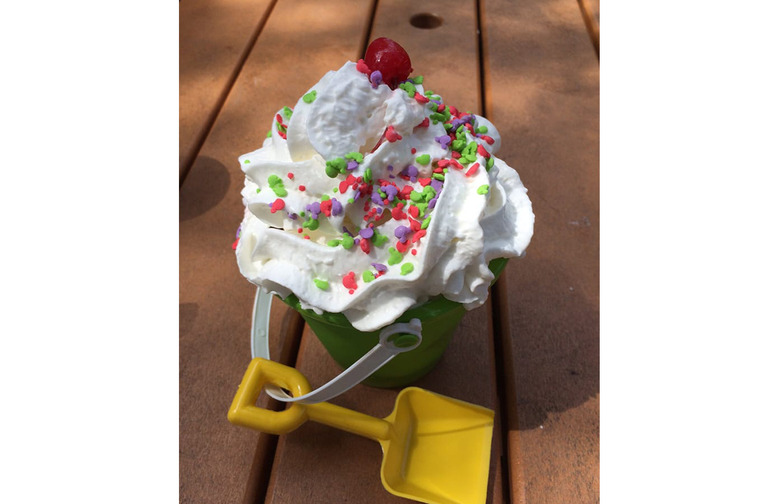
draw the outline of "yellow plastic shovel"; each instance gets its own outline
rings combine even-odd
[[[251,361],[228,413],[229,420],[235,424],[274,434],[284,434],[294,430],[308,419],[379,441],[384,454],[381,467],[381,478],[384,486],[391,494],[431,504],[483,504],[486,498],[494,414],[491,410],[414,387],[403,389],[397,397],[393,412],[383,420],[325,402],[310,404],[293,403],[285,410],[279,412],[257,407],[256,402],[265,384],[272,384],[287,390],[296,398],[312,390],[305,377],[295,369],[266,359],[256,358]]]

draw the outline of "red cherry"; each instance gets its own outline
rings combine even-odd
[[[400,44],[388,38],[378,38],[371,42],[367,49],[364,60],[367,66],[373,71],[381,71],[383,82],[393,89],[397,88],[399,84],[407,79],[412,71],[410,59],[407,53]]]

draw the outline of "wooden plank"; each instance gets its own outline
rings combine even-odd
[[[600,39],[599,20],[600,16],[599,7],[599,0],[578,0],[578,1],[585,25],[587,29],[597,55],[600,53]]]
[[[189,313],[182,317],[180,373],[181,386],[180,483],[180,502],[254,502],[263,497],[268,470],[262,456],[273,448],[262,435],[230,424],[226,418],[228,408],[249,360],[249,332],[254,289],[240,274],[230,245],[244,212],[240,194],[244,179],[236,158],[261,146],[276,111],[283,105],[290,105],[327,71],[341,66],[345,60],[357,58],[364,43],[366,26],[371,6],[359,0],[342,0],[340,4],[303,1],[279,0],[231,90],[180,191],[180,269],[181,301]],[[276,310],[274,321],[283,321],[283,314]]]
[[[486,88],[489,116],[503,136],[501,157],[518,170],[529,191],[536,215],[536,233],[524,259],[510,261],[504,279],[506,314],[501,323],[507,333],[504,351],[511,351],[516,395],[517,425],[511,426],[509,451],[522,449],[522,453],[508,453],[513,502],[545,503],[598,502],[598,323],[599,319],[598,262],[599,215],[598,194],[599,71],[597,62],[577,4],[550,0],[534,0],[518,3],[507,0],[485,0],[483,15],[486,64],[489,79]]]
[[[256,35],[256,31],[267,13],[273,6],[274,0],[188,0],[179,3],[179,168],[180,180],[184,177],[215,118]]]
[[[424,75],[426,88],[441,94],[446,102],[464,110],[479,111],[481,103],[475,2],[428,1],[423,8],[413,1],[390,2],[379,1],[370,40],[383,35],[401,43],[409,52],[416,74]],[[387,503],[412,502],[394,496],[383,489],[380,478],[381,452],[376,442],[313,423],[307,423],[291,434],[280,437],[266,503],[309,502],[354,502],[358,495],[361,502]],[[487,502],[505,502],[501,464],[502,451],[500,414],[496,388],[490,307],[486,306],[467,314],[454,337],[453,343],[436,369],[416,384],[430,390],[497,410]],[[297,367],[316,386],[323,384],[341,371],[308,328],[304,333]],[[331,402],[378,417],[386,416],[392,409],[397,391],[359,386]],[[416,14],[438,15],[444,22],[436,29],[420,29],[411,25],[410,20]]]

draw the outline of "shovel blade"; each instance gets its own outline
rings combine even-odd
[[[413,387],[400,391],[394,411],[386,420],[392,424],[393,434],[389,440],[382,442],[384,453],[381,472],[382,482],[388,491],[399,496],[433,504],[459,504],[484,503],[487,491],[494,414],[491,410]]]

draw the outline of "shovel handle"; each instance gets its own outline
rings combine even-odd
[[[293,404],[287,409],[279,412],[255,406],[265,384],[269,383],[290,391],[296,397],[308,393],[311,389],[310,385],[304,376],[295,369],[263,358],[254,358],[250,363],[234,398],[228,413],[228,420],[234,424],[273,434],[282,434],[291,432],[307,420],[307,411],[302,405]]]

